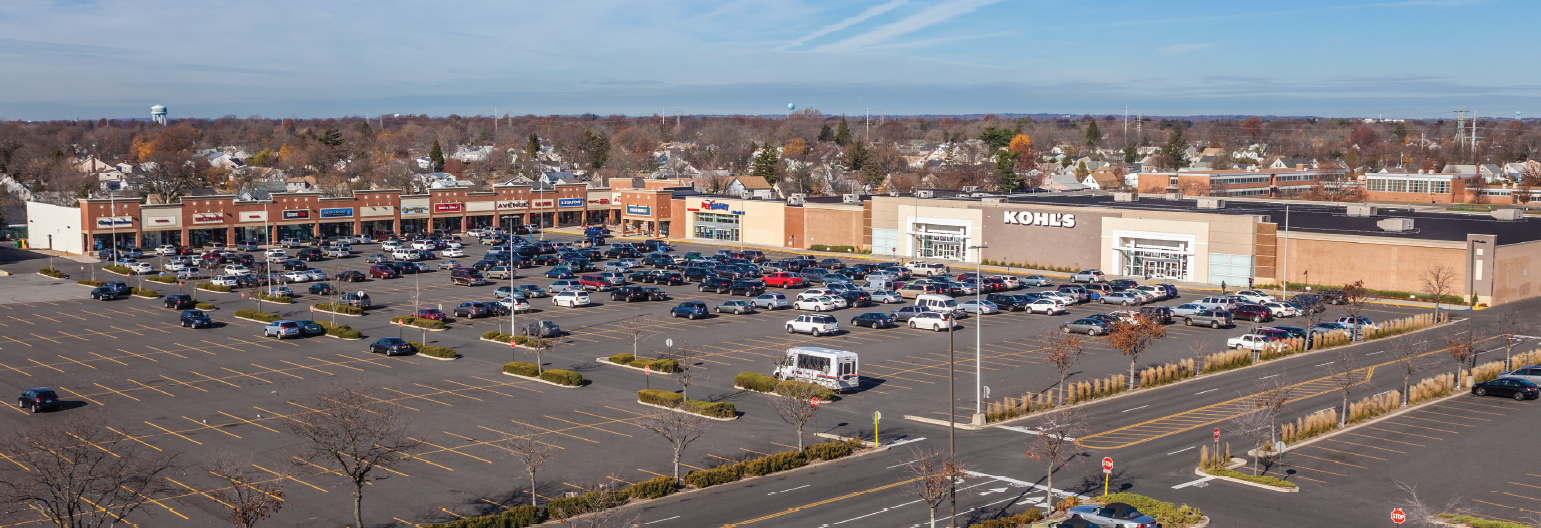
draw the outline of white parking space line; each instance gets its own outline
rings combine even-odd
[[[1149,407],[1149,405],[1144,405],[1142,406],[1133,408],[1122,411],[1120,412],[1124,413]]]
[[[1167,453],[1167,456],[1191,450],[1197,448],[1197,446],[1190,446],[1190,447],[1169,453]]]
[[[1212,476],[1210,477],[1206,477],[1178,485],[1172,486],[1172,489],[1178,489],[1203,483],[1216,478]]]

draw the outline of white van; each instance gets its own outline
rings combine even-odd
[[[894,283],[898,281],[896,277],[886,276],[874,277],[869,275],[866,281],[861,285],[861,289],[868,292],[885,291],[894,290]]]
[[[786,350],[786,356],[781,364],[777,366],[773,376],[778,379],[788,379],[815,383],[833,390],[857,389],[859,385],[859,362],[857,354],[852,352],[820,347],[793,347]]]
[[[956,314],[960,316],[963,312],[954,298],[946,295],[932,294],[922,294],[915,297],[915,306],[924,306],[933,311]]]

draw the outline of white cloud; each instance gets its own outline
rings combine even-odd
[[[1156,50],[1160,53],[1170,55],[1177,55],[1200,50],[1211,48],[1213,44],[1205,43],[1189,43],[1187,44],[1179,44],[1162,47]]]
[[[818,47],[813,50],[819,52],[847,52],[883,43],[903,35],[926,28],[974,11],[981,7],[997,3],[1002,0],[952,0],[931,7],[892,23],[880,27],[866,33],[837,42]]]
[[[803,44],[809,41],[836,31],[841,30],[876,16],[887,12],[907,3],[909,0],[894,0],[885,4],[871,7],[856,15],[826,26],[776,48],[780,52]]]

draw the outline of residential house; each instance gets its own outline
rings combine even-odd
[[[726,194],[742,196],[746,194],[754,198],[771,199],[775,198],[775,191],[769,182],[762,176],[736,176],[728,185]]]
[[[1043,188],[1050,191],[1061,192],[1079,191],[1091,189],[1088,185],[1077,181],[1074,175],[1070,174],[1052,174],[1044,182]]]
[[[1265,166],[1270,169],[1296,169],[1303,165],[1305,167],[1311,169],[1318,168],[1317,164],[1313,159],[1304,157],[1294,158],[1280,156],[1273,159],[1273,160]]]

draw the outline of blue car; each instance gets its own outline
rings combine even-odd
[[[708,313],[708,307],[704,302],[694,301],[689,301],[681,303],[677,306],[670,309],[670,317],[686,317],[693,320],[699,317],[705,317]]]
[[[573,279],[575,276],[567,267],[558,267],[554,268],[545,273],[545,277],[556,279]]]

